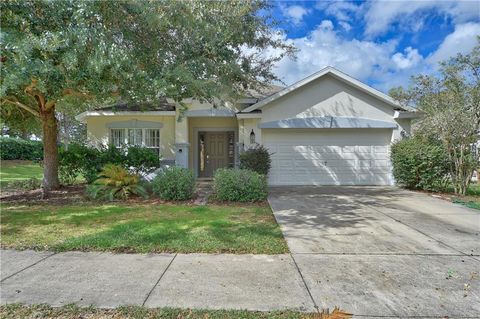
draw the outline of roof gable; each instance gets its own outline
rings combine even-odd
[[[363,83],[340,71],[334,68],[329,66],[295,83],[272,95],[243,110],[243,112],[249,112],[260,109],[265,106],[278,99],[291,93],[313,81],[326,75],[330,75],[349,85],[362,91],[386,103],[396,109],[408,111],[412,111],[412,110],[401,105],[389,96]]]

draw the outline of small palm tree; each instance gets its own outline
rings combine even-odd
[[[99,178],[87,189],[89,196],[95,199],[100,198],[104,198],[110,200],[114,200],[115,198],[128,199],[131,194],[133,194],[148,198],[147,191],[142,186],[138,184],[139,180],[138,176],[130,174],[126,169],[118,165],[112,164],[108,164],[104,166],[99,174]]]

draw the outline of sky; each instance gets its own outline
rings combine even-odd
[[[395,86],[408,86],[411,75],[420,74],[432,74],[438,70],[438,62],[460,53],[469,53],[476,43],[476,35],[480,35],[480,0],[456,1],[441,0],[409,1],[278,1],[272,2],[274,17],[281,21],[279,28],[279,36],[298,47],[297,60],[293,60],[285,58],[277,64],[275,71],[285,84],[289,85],[319,70],[328,65],[336,68],[384,92]]]

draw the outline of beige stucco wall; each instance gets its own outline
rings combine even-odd
[[[109,130],[106,124],[114,122],[133,120],[159,122],[163,124],[163,126],[160,130],[161,152],[163,159],[171,160],[175,159],[175,152],[174,148],[175,142],[175,116],[156,116],[152,115],[124,116],[117,115],[115,116],[91,116],[86,119],[87,129],[87,137],[90,143],[95,146],[102,145],[108,145],[109,141]]]
[[[403,129],[408,133],[410,129],[410,120],[401,120],[397,121],[393,119],[394,113],[394,109],[386,103],[372,96],[341,81],[330,75],[326,75],[288,94],[269,104],[262,109],[262,122],[272,121],[290,118],[299,118],[329,116],[346,117],[357,117],[384,121],[395,122],[400,126],[397,129],[393,130],[391,139],[392,141],[400,137],[400,133]]]
[[[259,127],[258,129],[258,123],[259,125],[261,119],[259,118],[256,118],[252,119],[243,119],[239,120],[239,143],[243,144],[245,148],[247,148],[251,146],[250,139],[250,135],[252,131],[252,129],[255,135],[255,139],[256,143],[261,144],[262,144],[262,131]]]

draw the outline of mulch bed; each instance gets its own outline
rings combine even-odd
[[[127,200],[104,201],[98,200],[92,200],[86,197],[85,192],[86,184],[76,184],[78,185],[62,186],[60,189],[51,191],[44,195],[42,189],[38,189],[29,191],[19,190],[3,190],[0,194],[0,200],[3,204],[26,205],[34,206],[35,205],[76,205],[84,203],[94,204],[119,203],[124,205],[147,204],[165,204],[188,205],[194,205],[195,197],[193,199],[185,201],[167,201],[156,198],[145,199],[137,196],[133,196]]]
[[[27,191],[23,190],[11,190],[5,189],[0,192],[0,200],[2,204],[27,205],[31,206],[36,205],[76,205],[84,203],[95,203],[99,204],[106,203],[120,203],[125,205],[146,204],[164,204],[187,205],[194,205],[198,194],[195,194],[192,199],[184,201],[166,201],[155,197],[147,199],[138,196],[134,196],[126,200],[107,201],[93,200],[87,198],[85,194],[86,184],[75,184],[77,185],[63,186],[60,189],[51,191],[46,194],[40,189]],[[240,204],[244,206],[268,206],[267,200],[253,203],[241,203],[216,200],[214,194],[210,194],[207,201],[207,205],[230,206],[236,206]]]
[[[86,185],[82,184],[67,186],[62,186],[60,189],[51,191],[46,194],[45,195],[42,189],[38,189],[29,191],[17,190],[8,190],[0,192],[0,200],[2,203],[15,204],[26,204],[30,205],[41,204],[45,204],[62,205],[83,202],[87,201],[85,194],[85,189]]]

